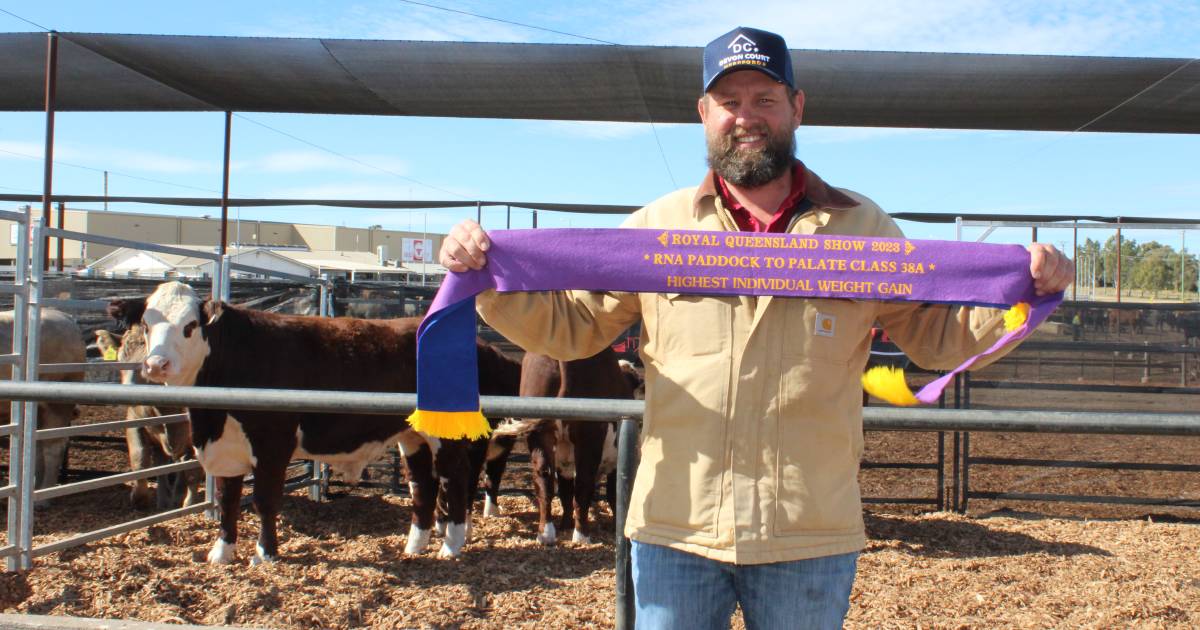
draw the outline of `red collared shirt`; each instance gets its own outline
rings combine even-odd
[[[802,162],[796,161],[793,169],[791,190],[771,219],[769,223],[763,224],[757,219],[741,204],[732,195],[723,179],[714,173],[718,191],[725,206],[729,211],[741,231],[780,233],[785,232],[796,209],[804,198],[806,193],[805,176],[805,168]]]

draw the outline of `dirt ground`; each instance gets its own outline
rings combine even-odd
[[[474,533],[460,560],[436,559],[437,535],[429,553],[416,558],[402,555],[410,516],[408,499],[370,488],[344,491],[318,504],[300,490],[286,498],[280,523],[281,559],[272,565],[250,566],[258,520],[248,509],[241,522],[238,563],[214,568],[203,561],[216,536],[216,525],[199,514],[37,559],[31,572],[0,574],[0,605],[9,612],[279,628],[425,628],[608,627],[614,623],[615,582],[612,519],[607,504],[598,506],[595,543],[543,547],[535,541],[536,509],[526,495],[503,496],[501,517],[474,517]],[[869,504],[864,514],[870,541],[861,559],[846,628],[1186,628],[1200,626],[1200,520],[1194,508],[971,499],[965,515],[900,503]],[[1200,476],[1178,472],[1117,472],[1070,468],[974,466],[970,478],[972,490],[1146,496],[1200,502]],[[971,455],[1192,464],[1200,461],[1200,438],[972,433]],[[1198,413],[1198,396],[977,388],[971,395],[972,407]],[[36,538],[39,544],[148,513],[130,508],[124,487],[57,500],[38,511]],[[1087,363],[1083,382],[1073,366],[1033,376],[1035,361],[1023,359],[1019,367],[1003,364],[978,372],[977,379],[1104,383],[1115,369],[1121,383],[1137,382],[1140,370]],[[864,496],[926,498],[938,492],[934,471],[867,467],[860,476]],[[866,435],[866,462],[932,462],[936,456],[936,433],[871,432]],[[125,471],[123,443],[79,441],[72,443],[69,469]],[[527,469],[511,466],[505,489],[530,489]],[[116,417],[112,408],[87,407],[83,422]],[[945,492],[950,493],[951,439],[947,435]],[[1164,368],[1155,378],[1178,385],[1179,375]]]

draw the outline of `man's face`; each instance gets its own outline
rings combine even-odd
[[[786,86],[755,70],[743,70],[721,77],[697,105],[705,130],[709,165],[722,179],[735,185],[753,188],[761,186],[789,172],[795,151],[794,133],[801,120],[804,99],[802,91],[790,99]]]

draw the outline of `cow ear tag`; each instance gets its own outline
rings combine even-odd
[[[862,376],[862,387],[868,394],[896,406],[913,406],[920,403],[907,384],[903,369],[887,366],[878,366],[866,371]],[[1007,332],[1015,331],[1026,323],[1031,308],[1028,303],[1021,302],[1015,305],[1004,314],[1004,325]]]

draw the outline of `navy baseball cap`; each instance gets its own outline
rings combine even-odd
[[[708,92],[714,83],[721,77],[730,72],[746,69],[757,70],[795,90],[791,57],[785,41],[781,36],[767,31],[745,27],[738,27],[712,41],[705,47],[703,55],[703,82],[704,92]]]

